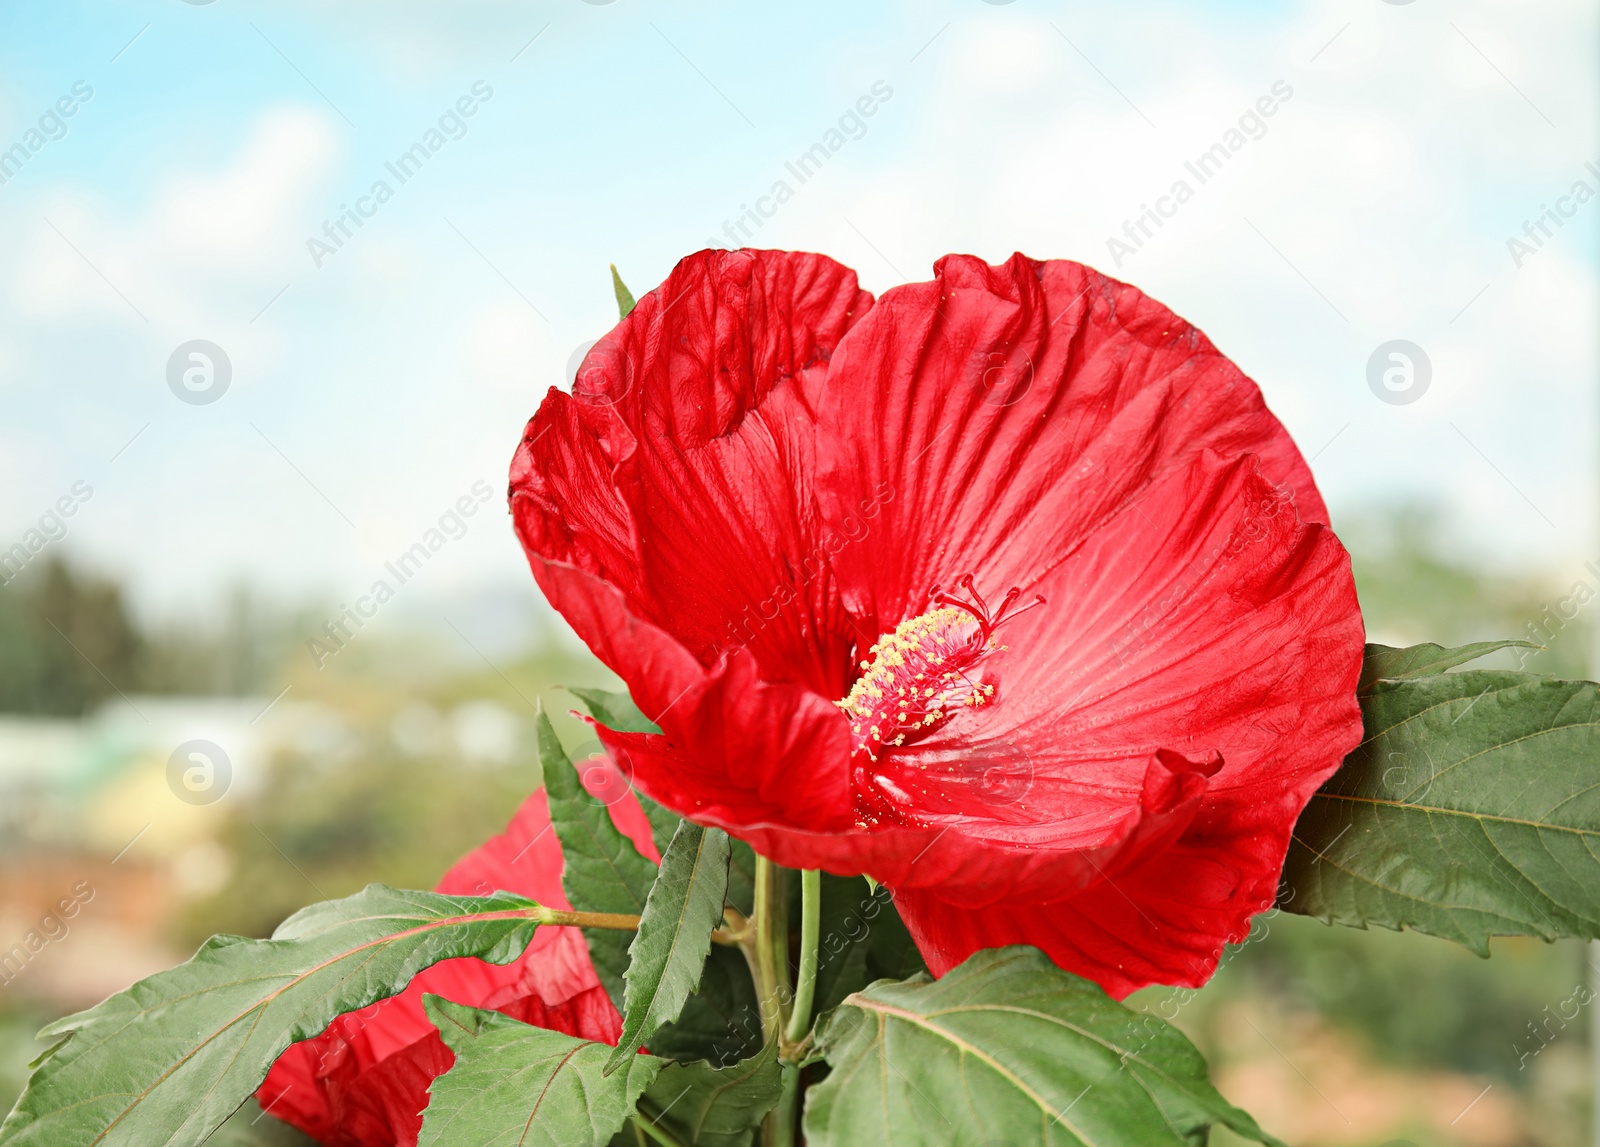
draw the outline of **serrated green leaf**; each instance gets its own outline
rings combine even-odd
[[[1400,649],[1370,643],[1366,647],[1360,688],[1363,693],[1380,680],[1399,680],[1438,675],[1450,669],[1506,648],[1539,648],[1529,642],[1517,640],[1479,642],[1449,649],[1430,642]]]
[[[606,1068],[614,1070],[664,1025],[677,1020],[687,999],[698,989],[711,944],[711,934],[723,917],[730,851],[728,834],[717,828],[703,828],[688,821],[681,821],[665,852],[629,950],[630,963],[627,971],[623,1029],[617,1048]]]
[[[619,318],[626,318],[636,304],[634,297],[621,279],[615,265],[611,264],[610,268],[615,295],[619,311]]]
[[[637,1119],[647,1119],[687,1147],[748,1147],[765,1114],[777,1104],[782,1086],[776,1043],[770,1043],[756,1057],[720,1068],[706,1062],[666,1065],[639,1101]]]
[[[1407,927],[1457,941],[1485,957],[1492,934],[1595,938],[1600,935],[1600,686],[1508,671],[1467,671],[1376,682],[1361,696],[1366,738],[1310,802],[1297,823],[1286,861],[1280,907],[1326,921],[1356,926]]]
[[[833,1071],[807,1095],[804,1122],[807,1147],[855,1147],[867,1143],[912,1147],[962,1147],[999,1140],[1018,1147],[1198,1147],[1215,1123],[1257,1142],[1277,1145],[1247,1114],[1228,1104],[1209,1082],[1203,1057],[1181,1033],[1153,1016],[1128,1010],[1091,982],[1060,970],[1034,948],[1010,947],[980,951],[938,981],[880,982],[850,997],[820,1023],[816,1041]]]
[[[533,901],[506,894],[475,898],[398,890],[374,884],[356,895],[306,908],[283,923],[269,941],[216,936],[184,965],[154,975],[92,1008],[49,1024],[40,1039],[63,1037],[38,1063],[25,1092],[0,1130],[4,1147],[56,1147],[71,1143],[138,1146],[199,1144],[258,1089],[272,1063],[292,1043],[321,1033],[334,1018],[395,994],[418,972],[442,960],[469,955],[502,965],[522,954],[536,927]]]
[[[727,902],[747,917],[753,912],[755,855],[749,844],[736,839],[730,839],[731,855],[728,885],[726,893]],[[651,824],[652,834],[658,853],[664,854],[673,834],[684,818],[635,790],[635,796]]]
[[[609,728],[617,731],[656,734],[662,731],[641,712],[628,693],[603,690],[595,688],[567,686],[566,690],[582,700],[593,718]]]
[[[649,1051],[659,1056],[683,1062],[707,1060],[724,1064],[754,1055],[763,1046],[758,1000],[746,959],[738,949],[714,944],[703,971],[699,991],[688,999],[678,1020],[659,1029],[649,1040]]]
[[[432,1083],[417,1147],[576,1147],[587,1144],[604,1147],[632,1113],[639,1097],[660,1072],[664,1062],[652,1056],[630,1056],[628,1069],[606,1077],[603,1071],[611,1046],[528,1025],[497,1012],[460,1006],[433,994],[423,996],[424,1011],[456,1058],[451,1068]]]
[[[642,914],[658,866],[639,853],[632,841],[616,828],[606,807],[584,790],[576,770],[543,712],[536,719],[537,742],[552,823],[564,855],[563,889],[574,910]],[[585,928],[589,951],[599,977],[619,1012],[625,1006],[625,980],[631,936],[626,933]]]

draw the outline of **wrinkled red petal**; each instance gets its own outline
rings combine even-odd
[[[1346,556],[1327,529],[1298,524],[1289,508],[1242,462],[1226,468],[1203,460],[1126,509],[1141,527],[1103,528],[1060,567],[1051,592],[1093,605],[1076,612],[1037,611],[1016,623],[996,705],[973,717],[995,741],[1014,747],[1030,764],[1030,785],[1003,824],[992,820],[967,839],[958,821],[918,865],[929,870],[896,886],[903,914],[932,970],[945,971],[981,947],[1028,942],[1046,951],[1060,966],[1095,979],[1119,996],[1150,982],[1198,984],[1211,975],[1223,945],[1246,934],[1250,916],[1271,905],[1292,825],[1313,792],[1360,740],[1361,722],[1355,696],[1363,634]],[[1133,752],[1141,744],[1220,753],[1223,765],[1208,781],[1202,810],[1176,843],[1109,866],[1070,900],[1050,895],[1050,878],[1063,870],[1047,861],[1072,827],[1111,818],[1145,772]],[[976,912],[971,908],[986,870],[1011,893]],[[1016,814],[1032,803],[1040,810],[1023,822]],[[1067,694],[1059,709],[1044,700]]]
[[[530,1024],[613,1044],[621,1033],[621,1020],[594,971],[582,933],[576,928],[539,928],[524,955],[504,967],[468,957],[442,962],[419,973],[401,994],[335,1020],[322,1035],[292,1045],[278,1058],[258,1094],[258,1101],[277,1118],[334,1147],[410,1147],[416,1143],[431,1081],[454,1061],[422,1009],[423,993],[437,994],[461,1004],[497,1010]],[[436,890],[464,896],[510,890],[551,907],[569,908],[561,885],[562,857],[542,788],[526,800],[506,830],[455,863]],[[608,805],[615,823],[647,857],[659,861],[648,821],[633,794],[624,792]],[[591,789],[607,785],[604,778],[594,773],[584,779]]]
[[[1142,292],[1077,263],[1014,258],[999,266],[953,254],[935,264],[936,279],[887,291],[841,345],[833,363],[817,432],[832,448],[819,452],[818,495],[827,524],[861,537],[832,557],[847,604],[856,615],[877,620],[875,636],[926,607],[928,587],[977,572],[996,594],[1037,579],[1043,563],[1064,556],[1143,488],[1211,449],[1228,458],[1255,454],[1268,481],[1287,490],[1304,521],[1326,523],[1326,508],[1297,449],[1252,383],[1202,333]]]

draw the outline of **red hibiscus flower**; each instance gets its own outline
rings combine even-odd
[[[934,281],[894,288],[875,303],[846,268],[817,255],[745,250],[692,255],[588,354],[570,395],[552,390],[529,425],[511,470],[511,510],[535,576],[551,601],[664,732],[599,734],[643,792],[700,823],[720,825],[784,866],[868,874],[889,886],[930,967],[939,974],[981,947],[1026,942],[1119,995],[1151,982],[1199,984],[1273,897],[1292,826],[1306,801],[1362,735],[1356,699],[1364,633],[1349,567],[1303,458],[1254,385],[1197,330],[1137,290],[1069,261],[941,259]]]
[[[291,1046],[276,1062],[257,1095],[263,1109],[333,1147],[415,1147],[432,1080],[450,1068],[454,1058],[422,1010],[422,994],[437,994],[459,1004],[496,1010],[527,1023],[580,1037],[614,1044],[621,1034],[621,1018],[598,979],[579,928],[540,927],[522,958],[502,966],[467,957],[435,964],[415,977],[403,993],[337,1019],[322,1035]],[[522,894],[548,907],[570,908],[562,890],[562,851],[550,823],[545,793],[540,789],[525,802],[506,830],[460,860],[435,887],[438,892],[482,896],[500,890]],[[614,823],[648,859],[660,861],[646,818],[631,792],[606,793]],[[597,770],[583,769],[586,786],[605,779]]]

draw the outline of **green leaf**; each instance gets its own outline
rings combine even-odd
[[[729,865],[729,839],[724,831],[681,821],[663,856],[658,877],[653,884],[629,950],[630,964],[627,970],[623,1029],[616,1050],[607,1065],[608,1073],[622,1064],[664,1024],[677,1020],[687,999],[698,989],[711,944],[711,933],[722,920]]]
[[[699,991],[688,999],[678,1020],[659,1029],[649,1040],[649,1051],[659,1056],[685,1062],[704,1060],[726,1064],[755,1054],[763,1045],[757,996],[745,957],[738,949],[714,944],[702,974]]]
[[[626,318],[636,304],[634,297],[622,281],[613,263],[610,267],[617,304],[620,318]]]
[[[614,826],[607,808],[583,789],[577,772],[543,712],[536,719],[537,741],[552,823],[564,855],[563,889],[574,910],[642,914],[658,866],[640,854],[631,841]],[[631,936],[623,932],[585,928],[589,950],[600,979],[619,1012],[625,1005],[625,979]]]
[[[1374,644],[1367,644],[1359,691],[1366,692],[1380,680],[1398,680],[1437,675],[1450,669],[1506,648],[1540,648],[1532,643],[1518,640],[1480,642],[1450,649],[1430,642],[1405,648],[1395,648]]]
[[[823,873],[816,1008],[818,1015],[838,1005],[845,997],[880,979],[903,980],[928,969],[894,906],[890,890],[882,885],[873,886],[865,877],[846,878]]]
[[[423,995],[424,1010],[455,1056],[453,1066],[432,1083],[417,1147],[575,1147],[580,1144],[606,1145],[632,1113],[639,1097],[660,1072],[663,1061],[644,1054],[630,1057],[627,1071],[608,1076],[603,1071],[611,1046],[528,1025],[502,1014],[458,1005],[435,995]]]
[[[1600,935],[1600,686],[1508,671],[1441,672],[1467,651],[1414,650],[1381,651],[1389,666],[1361,695],[1365,739],[1312,799],[1296,824],[1285,867],[1280,906],[1330,923],[1414,929],[1457,941],[1486,957],[1494,934],[1595,938]],[[1404,679],[1388,677],[1396,662],[1404,667]]]
[[[614,827],[606,808],[582,789],[575,769],[543,714],[535,724],[553,826],[564,853],[563,888],[574,910],[642,913],[658,867],[640,854],[629,839]],[[689,998],[677,1023],[660,1029],[652,1039],[652,1050],[664,1056],[694,1060],[743,1053],[749,1045],[749,1019],[758,1015],[753,984],[744,959],[729,949],[718,948],[708,959],[699,994]],[[589,951],[599,977],[619,1011],[625,1011],[630,935],[624,932],[584,929]]]
[[[593,688],[568,686],[566,690],[582,700],[593,718],[609,728],[618,731],[656,734],[662,731],[641,712],[628,693],[603,690]]]
[[[728,903],[747,917],[753,912],[755,859],[753,851],[747,843],[730,838],[731,859],[726,897]],[[664,855],[673,835],[683,820],[678,814],[657,803],[636,789],[634,795],[651,824],[652,836],[658,852]]]
[[[807,1147],[856,1147],[867,1143],[911,1147],[1007,1142],[1015,1147],[1082,1145],[1097,1147],[1202,1147],[1210,1126],[1219,1123],[1258,1143],[1277,1144],[1246,1114],[1229,1104],[1210,1084],[1202,1056],[1182,1034],[1153,1015],[1131,1012],[1091,982],[1059,969],[1034,948],[1012,947],[980,951],[938,981],[880,982],[850,997],[819,1024],[817,1043],[833,1071],[808,1093],[804,1121]]]
[[[0,1131],[4,1147],[55,1147],[71,1143],[146,1145],[201,1142],[257,1090],[273,1062],[292,1043],[321,1033],[334,1018],[400,992],[416,973],[442,960],[469,955],[503,965],[522,954],[536,928],[531,900],[503,893],[478,899],[372,886],[354,896],[305,908],[284,922],[269,940],[214,936],[185,964],[147,978],[96,1006],[48,1025],[39,1038],[60,1041],[39,1058],[26,1090]]]
[[[748,1147],[764,1115],[777,1104],[781,1091],[781,1076],[775,1041],[752,1059],[721,1068],[706,1062],[666,1065],[639,1101],[637,1119],[646,1119],[688,1147]]]

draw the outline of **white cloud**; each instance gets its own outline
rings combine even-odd
[[[298,239],[312,191],[323,183],[337,154],[337,138],[326,116],[303,108],[279,106],[262,115],[230,166],[216,173],[182,173],[161,192],[150,222],[138,225],[135,230],[151,229],[189,264],[240,272],[281,265],[284,250]]]

